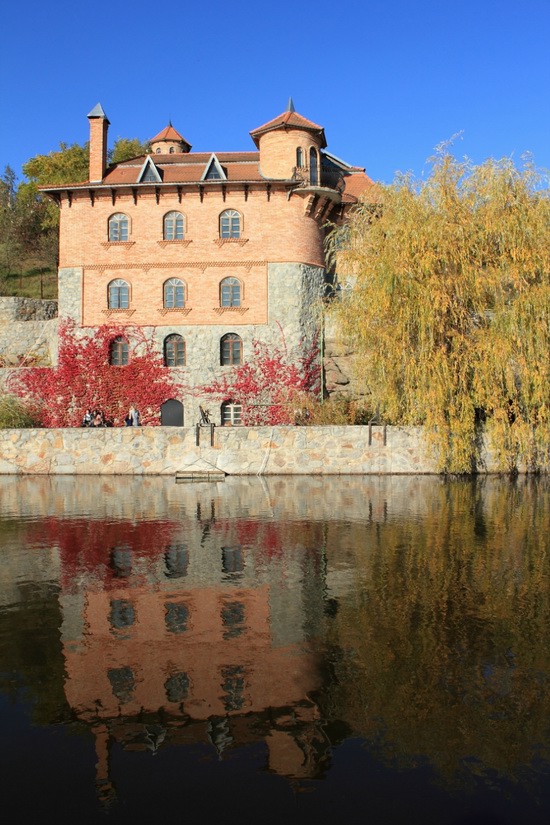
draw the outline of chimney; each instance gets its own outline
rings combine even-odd
[[[107,136],[109,121],[106,116],[100,103],[98,103],[88,115],[90,126],[89,169],[89,178],[90,182],[101,182],[104,176],[107,164]]]

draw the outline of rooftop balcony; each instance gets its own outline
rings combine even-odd
[[[300,188],[316,189],[320,188],[333,190],[342,195],[345,188],[345,184],[344,177],[341,171],[333,166],[322,165],[317,169],[312,169],[309,167],[294,167],[292,176],[294,180],[299,181]]]

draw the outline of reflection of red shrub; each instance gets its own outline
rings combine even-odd
[[[235,526],[238,539],[238,543],[244,546],[258,547],[260,555],[269,558],[275,556],[281,556],[283,552],[283,542],[281,532],[281,525],[277,523],[245,520],[237,521]]]
[[[59,546],[61,565],[61,584],[64,591],[70,591],[73,583],[83,577],[101,582],[104,587],[115,586],[120,577],[120,571],[113,564],[113,554],[115,550],[130,550],[133,561],[142,560],[141,568],[144,569],[156,562],[173,540],[174,534],[181,525],[167,521],[143,521],[136,523],[128,521],[108,521],[81,519],[61,519],[50,516],[39,524],[41,542],[46,541],[49,546]]]
[[[10,388],[13,393],[40,405],[38,415],[40,423],[46,427],[80,426],[86,408],[102,410],[113,425],[122,425],[129,406],[134,403],[141,413],[141,424],[159,425],[160,407],[165,401],[181,395],[181,388],[171,377],[169,368],[165,367],[157,344],[138,328],[131,328],[102,326],[96,330],[93,337],[82,338],[76,334],[74,322],[67,321],[60,325],[58,367],[32,367],[17,373]],[[114,338],[121,336],[128,342],[130,351],[129,364],[122,367],[110,365],[110,349]]]

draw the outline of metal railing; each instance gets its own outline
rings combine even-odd
[[[330,166],[322,165],[314,172],[312,180],[312,170],[308,167],[294,167],[292,176],[294,180],[299,181],[301,186],[305,187],[310,186],[318,186],[333,189],[337,191],[341,194],[345,188],[345,183],[343,174],[337,168]]]

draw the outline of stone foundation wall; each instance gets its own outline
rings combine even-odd
[[[363,398],[366,394],[366,385],[359,380],[358,373],[355,366],[355,357],[351,348],[343,342],[334,321],[330,316],[325,317],[324,336],[324,355],[323,362],[325,389],[330,397],[354,400]]]
[[[30,365],[49,366],[57,362],[58,342],[57,302],[52,300],[38,300],[16,297],[0,297],[0,367],[16,365],[24,360]]]
[[[210,442],[210,428],[199,428],[199,446],[195,428],[152,427],[101,429],[56,429],[0,430],[0,474],[105,475],[174,475],[178,472],[195,472],[217,470],[229,475],[331,475],[430,474],[437,473],[437,465],[421,428],[387,427],[385,442],[383,427],[372,427],[369,443],[369,426],[328,426],[324,427],[300,427],[214,428],[214,446]],[[482,472],[496,472],[498,468],[490,450],[485,448]]]
[[[16,322],[41,321],[47,321],[57,317],[57,301],[53,300],[42,300],[19,297],[0,297],[0,324]]]

